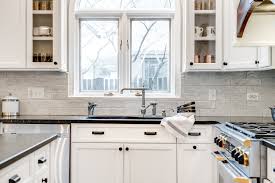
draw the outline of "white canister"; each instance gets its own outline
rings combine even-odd
[[[19,114],[19,99],[16,97],[12,96],[12,94],[8,94],[10,95],[5,97],[2,99],[2,116],[18,116]]]

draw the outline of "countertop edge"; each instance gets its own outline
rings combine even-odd
[[[50,143],[59,137],[57,136],[59,135],[53,135],[37,144],[24,150],[1,162],[0,163],[0,170],[7,167],[8,166],[23,158],[37,150]]]

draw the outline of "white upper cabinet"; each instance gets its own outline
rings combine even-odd
[[[224,15],[224,32],[223,30],[224,38],[224,43],[223,68],[226,70],[257,70],[255,69],[270,67],[271,65],[271,49],[267,47],[266,48],[248,47],[242,47],[236,46],[236,36],[237,32],[236,28],[237,22],[237,9],[239,4],[239,0],[231,0],[229,1],[225,0],[224,3],[223,13]]]
[[[11,69],[24,68],[26,63],[26,0],[1,0],[0,11],[0,26],[1,24],[0,33],[0,69]]]
[[[272,65],[271,60],[271,48],[267,47],[243,47],[237,46],[236,30],[237,28],[237,10],[240,0],[194,0],[188,1],[187,28],[187,63],[186,63],[188,71],[237,71],[262,70],[271,69]],[[211,33],[214,28],[214,37]]]
[[[187,35],[188,42],[187,51],[187,55],[188,61],[187,66],[189,70],[217,70],[221,69],[222,47],[222,0],[203,0],[205,1],[197,0],[186,1],[188,2]]]

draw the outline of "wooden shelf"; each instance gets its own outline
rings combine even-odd
[[[194,13],[198,15],[215,15],[216,14],[216,10],[195,10]]]
[[[195,41],[214,41],[217,39],[214,37],[197,37],[196,36]]]
[[[53,14],[53,10],[33,10],[33,14],[36,15],[52,15]]]
[[[53,37],[47,36],[49,37],[45,36],[35,36],[34,35],[33,40],[40,41],[42,41],[51,40],[49,41],[53,40]]]

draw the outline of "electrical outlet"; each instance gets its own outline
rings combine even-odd
[[[216,89],[209,89],[209,94],[208,99],[211,101],[215,101],[216,99]]]
[[[35,99],[39,99],[44,98],[44,88],[38,87],[30,87],[32,88],[28,88],[28,98]]]
[[[247,93],[247,101],[258,101],[259,99],[259,93]]]

